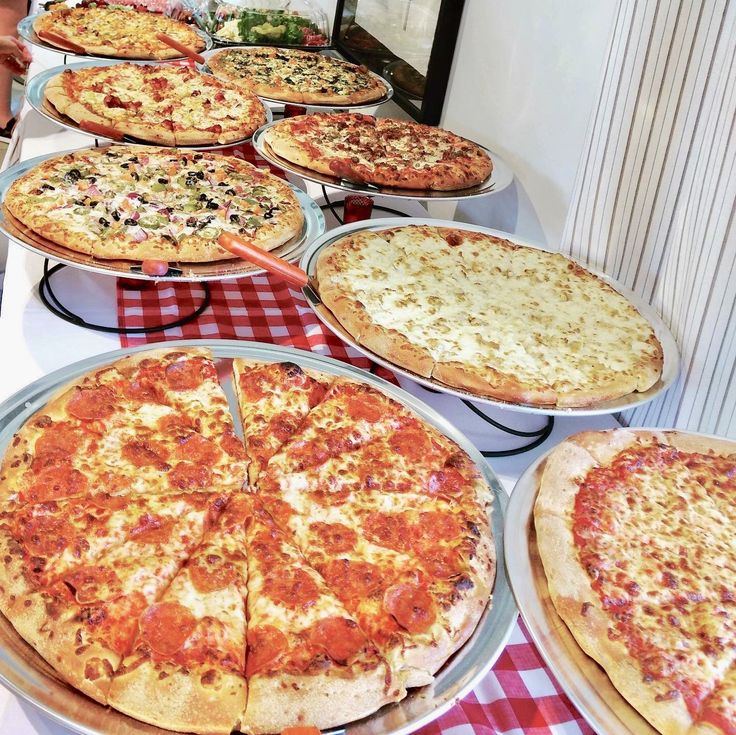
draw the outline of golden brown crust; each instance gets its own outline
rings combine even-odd
[[[372,670],[363,673],[351,672],[344,676],[336,675],[332,668],[321,674],[299,676],[286,674],[274,676],[256,675],[250,679],[248,685],[248,700],[241,727],[244,732],[253,735],[263,735],[279,732],[295,723],[306,724],[322,729],[339,725],[366,716],[382,706],[403,697],[405,693],[403,689],[396,695],[395,690],[389,691],[387,685],[390,673],[384,664]]]
[[[110,687],[107,703],[126,714],[153,725],[175,731],[225,735],[238,728],[246,702],[246,687],[244,677],[234,673],[228,674],[219,671],[216,681],[206,685],[202,683],[204,671],[194,669],[187,671],[170,667],[159,671],[149,660],[130,671],[125,671],[115,676]]]

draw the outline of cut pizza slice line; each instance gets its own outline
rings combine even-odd
[[[100,495],[89,498],[79,498],[21,506],[8,503],[0,513],[0,553],[6,559],[0,573],[3,586],[30,591],[50,586],[75,569],[92,563],[110,549],[130,541],[140,540],[144,544],[148,539],[160,537],[179,523],[181,518],[201,508],[202,498],[197,494],[183,493],[171,496],[131,497]]]
[[[401,405],[372,386],[343,379],[336,379],[321,402],[308,414],[297,433],[292,436],[268,462],[265,481],[271,482],[278,478],[322,464],[330,458],[356,449],[370,442],[377,437],[393,431],[405,424],[413,418],[413,414]]]
[[[248,701],[243,720],[242,731],[256,735],[280,731],[296,722],[309,724],[322,729],[366,716],[384,704],[401,699],[406,692],[384,659],[353,617],[277,525],[255,496],[249,496],[253,502],[252,514],[245,524],[248,541],[248,611],[247,655]]]
[[[305,418],[324,398],[328,389],[334,378],[328,374],[305,370],[291,362],[265,364],[237,358],[233,362],[233,375],[243,427],[246,450],[250,461],[249,480],[253,485],[268,461],[300,428]]]
[[[244,522],[250,511],[250,502],[246,493],[230,496],[226,508],[214,526],[177,574],[163,595],[141,615],[137,636],[132,649],[115,673],[108,697],[108,704],[138,719],[171,729],[199,733],[228,733],[238,728],[246,703],[245,658],[247,551]]]
[[[170,524],[146,523],[123,543],[110,548],[90,563],[70,570],[59,581],[44,589],[19,596],[9,595],[3,598],[3,612],[18,631],[69,682],[96,700],[105,702],[112,675],[134,642],[140,614],[159,598],[225,505],[225,495],[200,493],[192,496],[191,508]]]
[[[473,556],[439,542],[433,546],[424,538],[426,558],[422,560],[419,554],[390,548],[386,543],[386,531],[378,523],[374,529],[381,540],[373,544],[362,524],[370,519],[359,519],[335,506],[325,508],[310,501],[307,494],[302,494],[293,507],[284,501],[269,495],[259,496],[271,515],[294,539],[300,550],[387,658],[405,686],[420,686],[431,682],[436,671],[453,651],[460,647],[473,631],[490,597],[495,563],[493,546],[487,536],[472,540]]]
[[[54,398],[17,433],[0,472],[7,499],[33,503],[102,493],[125,495],[242,489],[248,467],[241,441],[235,436],[233,421],[209,351],[195,348],[182,351],[164,349],[130,356],[77,380]]]

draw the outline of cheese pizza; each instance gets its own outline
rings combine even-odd
[[[430,683],[438,669],[469,637],[490,600],[495,568],[488,488],[470,458],[454,442],[376,388],[339,376],[304,370],[295,364],[235,360],[232,366],[246,446],[239,440],[212,355],[203,348],[161,349],[133,354],[75,380],[28,420],[11,441],[0,470],[0,610],[61,677],[92,698],[147,723],[182,732],[265,735],[293,726],[337,727],[406,697],[407,688]]]
[[[157,39],[157,35],[163,33],[196,52],[204,50],[205,44],[200,35],[188,24],[164,15],[120,6],[109,7],[104,2],[98,7],[60,7],[39,16],[33,24],[33,29],[40,38],[53,46],[79,54],[146,60],[162,60],[180,57],[181,53]]]
[[[243,83],[257,95],[287,102],[324,105],[358,105],[381,99],[386,93],[386,85],[362,66],[358,66],[331,56],[296,49],[265,47],[222,49],[209,57],[207,63],[214,74],[236,83]]]
[[[83,129],[116,139],[127,136],[155,144],[187,146],[233,143],[250,137],[266,120],[265,108],[257,97],[233,84],[199,72],[187,66],[128,63],[107,66],[87,67],[75,70],[67,69],[47,82],[44,92],[45,98],[59,113],[72,119]]]
[[[303,223],[302,209],[291,187],[282,180],[235,157],[209,153],[130,146],[112,146],[104,148],[85,149],[44,161],[13,182],[5,195],[4,208],[33,234],[69,249],[105,259],[156,260],[183,262],[209,262],[236,257],[217,245],[217,237],[223,232],[238,234],[264,250],[272,250],[287,242],[301,231]]]
[[[417,123],[387,118],[379,118],[357,113],[319,113],[285,119],[269,128],[262,139],[276,155],[294,164],[322,174],[354,182],[406,189],[429,190],[460,190],[480,184],[491,176],[492,160],[480,146],[446,130]]]
[[[362,230],[341,238],[321,251],[316,266],[320,297],[344,328],[363,346],[416,374],[480,395],[534,405],[585,406],[650,388],[661,377],[662,349],[651,326],[625,297],[603,281],[564,256],[516,244],[488,234],[430,225],[414,225],[383,230]]]
[[[619,429],[607,432],[589,432],[572,436],[555,449],[545,461],[534,512],[537,542],[552,601],[582,649],[603,667],[617,690],[663,735],[734,735],[736,719],[736,626],[736,548],[733,541],[736,524],[736,442],[675,432]]]

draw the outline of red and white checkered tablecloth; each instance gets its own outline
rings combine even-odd
[[[529,637],[523,624],[520,620],[513,630],[508,644],[493,668],[471,693],[445,714],[419,731],[423,735],[468,735],[475,733],[494,735],[594,735],[593,731],[576,710],[544,663]],[[159,342],[166,339],[242,339],[295,347],[335,358],[365,369],[371,368],[369,360],[345,344],[326,329],[314,314],[300,292],[290,288],[275,277],[263,275],[237,281],[211,282],[211,305],[197,320],[182,326],[146,335],[121,335],[122,347]],[[117,289],[118,321],[120,327],[152,326],[194,311],[205,295],[201,285],[194,283],[145,284],[144,288],[127,288],[119,282]],[[266,166],[250,146],[239,146],[233,153],[257,165]],[[393,374],[379,367],[376,374],[395,382]]]

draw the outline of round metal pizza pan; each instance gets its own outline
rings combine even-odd
[[[252,143],[260,155],[274,165],[312,182],[344,190],[349,193],[358,193],[372,196],[376,195],[417,200],[437,200],[454,201],[480,197],[497,193],[508,187],[513,181],[514,175],[511,169],[500,156],[481,144],[475,143],[485,151],[492,160],[493,168],[490,176],[478,185],[461,190],[447,191],[413,190],[351,182],[341,178],[325,175],[294,164],[275,154],[263,137],[268,129],[283,122],[278,120],[266,124],[253,134]]]
[[[356,104],[314,104],[296,103],[272,97],[259,95],[260,99],[277,105],[294,104],[304,107],[308,110],[320,111],[327,110],[337,110],[354,111],[373,108],[388,102],[393,96],[393,88],[386,79],[373,72],[369,71],[370,76],[382,84],[385,90],[383,95],[378,99],[368,102]],[[244,46],[240,45],[227,48],[216,48],[205,51],[202,55],[207,61],[213,56],[224,51],[248,50],[266,48],[272,49],[273,47]],[[201,71],[217,76],[207,64],[202,65],[198,64],[197,68]],[[337,59],[328,52],[323,54]]]
[[[308,288],[303,290],[306,299],[322,322],[344,341],[376,363],[432,389],[475,402],[525,413],[562,416],[590,416],[617,413],[651,401],[670,387],[679,373],[679,351],[673,336],[654,308],[634,293],[606,275],[580,262],[585,269],[599,277],[631,302],[652,327],[663,348],[663,369],[659,380],[647,391],[634,393],[590,406],[575,408],[562,408],[517,403],[491,398],[448,386],[433,378],[425,378],[393,363],[358,343],[337,321]],[[410,225],[431,225],[484,233],[511,240],[516,243],[542,250],[549,250],[509,233],[489,228],[447,220],[399,217],[357,222],[332,229],[311,243],[301,259],[300,266],[313,281],[316,276],[316,264],[320,251],[347,234],[363,230],[377,231]]]
[[[504,538],[506,564],[511,588],[524,621],[536,646],[566,693],[586,720],[599,735],[659,735],[657,731],[626,700],[613,685],[602,667],[584,653],[564,622],[559,616],[550,597],[545,574],[538,550],[534,525],[533,511],[545,463],[553,447],[529,466],[516,483],[507,509]],[[717,440],[723,443],[723,438],[689,432],[678,432]],[[660,427],[640,431],[663,431]]]
[[[71,250],[45,239],[32,238],[13,224],[6,215],[4,208],[0,207],[0,230],[9,238],[23,247],[45,258],[77,268],[105,275],[156,281],[203,281],[230,280],[249,277],[266,273],[263,269],[241,258],[203,263],[170,263],[169,273],[164,276],[152,276],[142,273],[139,261],[103,259]],[[300,204],[304,215],[304,221],[301,231],[289,241],[272,252],[279,257],[293,262],[302,255],[310,241],[325,232],[325,218],[319,206],[306,193],[289,183]],[[6,192],[13,182],[34,167],[49,159],[56,158],[75,151],[61,151],[29,159],[13,166],[0,173],[0,202],[4,202]]]
[[[22,39],[35,46],[57,53],[80,59],[121,60],[127,61],[128,59],[90,54],[79,54],[53,45],[39,37],[33,29],[33,24],[38,18],[48,13],[37,13],[23,18],[17,25],[18,34]],[[213,45],[213,40],[206,32],[194,25],[190,26],[204,42],[206,45],[205,50],[211,49]],[[187,59],[186,55],[169,59],[161,60],[145,60],[145,63],[153,63],[155,64]]]
[[[25,93],[26,99],[35,110],[48,119],[65,128],[97,140],[117,144],[121,143],[159,147],[166,147],[161,144],[126,136],[123,141],[115,140],[93,132],[82,129],[77,122],[59,112],[45,100],[45,88],[49,81],[66,70],[76,70],[93,67],[113,66],[118,64],[127,63],[142,65],[150,65],[148,61],[121,61],[108,59],[94,62],[89,61],[57,66],[43,71],[33,76],[26,84]],[[185,150],[214,151],[251,141],[252,136],[224,144],[184,145],[175,147]],[[269,106],[261,102],[268,122],[273,120],[272,112]]]
[[[291,348],[235,340],[183,340],[165,343],[167,348],[199,346],[211,349],[218,362],[237,357],[266,362],[291,361],[307,368],[352,378],[372,385],[410,409],[457,443],[467,452],[482,474],[492,497],[492,523],[497,560],[492,606],[485,610],[474,633],[467,642],[439,671],[431,685],[412,690],[402,702],[386,706],[372,715],[334,731],[357,735],[404,735],[435,719],[466,695],[489,670],[504,648],[517,617],[517,611],[508,584],[503,553],[503,530],[507,497],[498,479],[474,445],[440,414],[410,394],[370,373],[330,358]],[[0,614],[0,681],[13,692],[35,705],[54,720],[76,732],[88,735],[136,735],[143,733],[170,735],[170,731],[150,726],[96,703],[60,680],[49,666],[16,633],[8,621]],[[81,375],[127,355],[161,346],[147,345],[110,352],[85,359],[55,371],[27,386],[0,405],[0,452],[4,453],[14,434],[33,413],[43,407],[62,386]],[[231,382],[227,379],[223,384],[231,406],[237,405]]]

